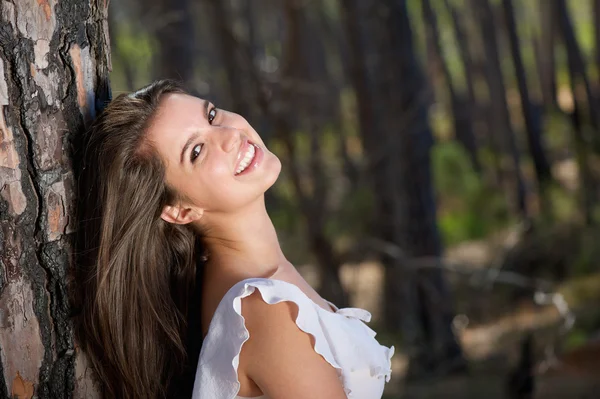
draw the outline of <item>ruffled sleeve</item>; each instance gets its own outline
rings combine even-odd
[[[222,300],[215,312],[202,348],[194,385],[193,399],[234,399],[238,393],[240,388],[238,377],[239,356],[243,345],[249,338],[249,333],[245,326],[241,310],[241,300],[251,294],[258,288],[264,301],[269,304],[276,304],[283,301],[292,301],[298,306],[298,315],[295,322],[300,329],[314,337],[314,350],[318,353],[340,373],[341,369],[332,351],[326,338],[326,332],[319,320],[319,311],[316,306],[297,286],[283,281],[258,278],[254,278],[241,281],[232,287]]]

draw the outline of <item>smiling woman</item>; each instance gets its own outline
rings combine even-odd
[[[79,215],[85,246],[80,264],[79,286],[85,297],[79,331],[83,349],[89,354],[107,397],[142,398],[161,398],[177,390],[175,396],[214,399],[257,398],[380,399],[385,383],[389,378],[393,349],[379,345],[372,330],[365,325],[371,314],[359,308],[338,309],[315,292],[282,253],[274,227],[265,208],[264,193],[275,183],[282,167],[278,158],[268,150],[258,134],[242,116],[217,108],[209,102],[189,95],[173,81],[158,81],[130,95],[122,95],[112,101],[87,133],[85,168],[79,189],[83,212]],[[173,378],[180,379],[187,363],[196,371],[193,389],[173,389]],[[190,349],[203,342],[200,354]],[[191,298],[201,298],[195,306]]]

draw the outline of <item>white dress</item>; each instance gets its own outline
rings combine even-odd
[[[242,346],[249,336],[241,311],[241,299],[250,295],[258,288],[265,303],[274,304],[284,301],[293,301],[298,307],[297,326],[303,331],[314,336],[314,350],[336,369],[348,398],[355,399],[381,399],[385,383],[389,381],[391,374],[391,358],[394,352],[394,346],[388,348],[379,344],[375,338],[376,333],[364,323],[370,321],[371,314],[365,310],[357,308],[349,308],[337,309],[334,305],[335,313],[322,308],[314,302],[296,285],[279,280],[260,278],[252,278],[241,281],[233,286],[224,296],[216,310],[203,343],[197,369],[193,391],[193,399],[248,399],[237,396],[240,388],[237,371]],[[269,399],[265,395],[251,399]]]

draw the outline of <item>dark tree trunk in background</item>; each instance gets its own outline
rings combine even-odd
[[[486,116],[488,105],[479,103],[475,91],[475,81],[480,74],[480,68],[476,64],[470,50],[469,43],[469,36],[466,30],[464,20],[456,8],[448,0],[444,0],[445,5],[451,17],[454,34],[458,45],[459,53],[464,72],[464,77],[467,89],[467,96],[465,109],[469,110],[474,133],[476,141],[479,147],[486,146],[492,149],[494,167],[481,171],[491,175],[490,180],[501,184],[502,178],[499,149],[497,150],[498,145],[493,137],[492,126]]]
[[[398,181],[397,190],[400,221],[397,242],[410,258],[441,257],[442,251],[441,239],[439,234],[431,170],[430,150],[433,143],[433,136],[428,122],[427,109],[422,100],[422,91],[427,86],[413,46],[413,37],[405,0],[389,0],[387,19],[383,24],[389,33],[389,61],[381,64],[389,70],[389,74],[384,73],[379,76],[396,78],[388,84],[389,99],[386,131],[399,136],[391,141],[396,143],[395,170]],[[451,296],[441,267],[427,270],[419,270],[417,274],[417,295],[421,329],[425,346],[418,349],[409,366],[409,377],[419,377],[443,372],[464,366],[461,349],[451,327],[454,314]],[[403,271],[413,266],[410,261],[401,269],[396,269],[400,274],[400,280],[387,279],[387,291],[396,290],[395,284],[409,285],[411,274]],[[403,127],[395,134],[393,127]]]
[[[582,204],[582,211],[584,220],[587,225],[592,225],[593,221],[593,210],[596,200],[595,189],[596,185],[592,170],[589,163],[588,146],[589,148],[589,140],[586,140],[583,127],[583,117],[580,102],[574,95],[573,100],[573,109],[571,114],[571,118],[573,127],[573,145],[574,149],[581,181],[579,193],[580,200]],[[571,82],[571,90],[575,93],[575,86],[573,82],[577,80],[572,68],[569,68],[569,75]]]
[[[599,130],[600,126],[598,113],[600,110],[597,106],[596,100],[591,88],[591,85],[587,73],[584,57],[577,41],[573,26],[565,0],[556,0],[556,11],[561,34],[566,48],[569,67],[573,74],[573,83],[576,89],[579,78],[582,81],[585,91],[588,108],[588,114],[592,125],[596,131],[596,135],[600,134]],[[576,90],[572,92],[574,98],[578,95]]]
[[[539,74],[539,78],[542,96],[546,110],[557,109],[557,94],[556,73],[555,54],[556,30],[558,27],[554,1],[543,0],[539,0],[540,18],[541,33],[534,43],[536,52],[536,63]]]
[[[328,101],[330,110],[329,121],[337,135],[338,145],[338,154],[342,160],[344,174],[350,183],[350,187],[347,195],[354,195],[359,187],[363,184],[365,175],[352,158],[350,154],[348,142],[348,134],[344,123],[341,95],[342,91],[346,88],[349,77],[345,76],[347,71],[343,70],[335,73],[330,70],[327,73],[330,81],[326,86],[329,93]],[[342,34],[340,25],[337,19],[333,21],[328,19],[325,12],[324,7],[320,7],[317,15],[316,26],[313,30],[313,35],[317,35],[321,32],[321,38],[315,36],[314,41],[323,41],[323,48],[322,50],[325,55],[325,61],[327,65],[331,65],[337,62],[341,62],[343,66],[348,60],[348,50],[346,45],[342,38]]]
[[[459,52],[464,71],[465,80],[467,87],[468,100],[471,104],[475,105],[476,102],[475,93],[473,82],[473,78],[475,75],[475,69],[469,49],[467,35],[464,30],[462,21],[458,12],[454,6],[447,0],[443,0],[445,5],[450,14],[452,21],[452,25],[456,41],[458,45]]]
[[[491,107],[490,119],[492,126],[492,133],[499,144],[503,155],[510,155],[511,165],[510,188],[514,193],[514,200],[518,214],[524,218],[528,217],[526,198],[526,189],[520,165],[520,155],[513,129],[510,120],[510,116],[506,96],[505,85],[500,63],[498,45],[495,28],[494,14],[488,0],[471,0],[470,4],[475,13],[483,41],[485,60],[485,76],[489,92]],[[501,164],[501,174],[505,170]]]
[[[73,271],[72,256],[75,224],[74,169],[69,157],[70,143],[96,113],[96,108],[109,98],[108,77],[110,62],[106,2],[86,0],[0,2],[0,356],[0,397],[33,398],[94,398],[99,396],[84,356],[77,348],[74,338],[67,282]]]
[[[159,15],[155,16],[158,27],[156,31],[156,36],[158,43],[158,51],[155,60],[156,70],[155,74],[157,78],[171,78],[181,81],[193,90],[194,72],[195,39],[194,28],[190,6],[190,0],[159,0]]]
[[[254,61],[262,56],[261,48],[259,45],[259,41],[257,37],[256,20],[255,9],[257,8],[253,6],[253,0],[245,0],[242,5],[243,7],[243,11],[247,25],[248,41],[249,50],[253,56],[252,59]]]
[[[593,223],[593,208],[597,199],[596,190],[596,180],[593,174],[588,155],[590,143],[584,132],[584,116],[580,98],[577,94],[577,83],[581,78],[585,86],[588,103],[588,108],[594,126],[597,111],[594,106],[594,100],[586,73],[583,59],[564,0],[556,0],[556,11],[559,22],[560,33],[567,51],[567,56],[569,76],[574,105],[571,117],[573,125],[573,138],[576,157],[581,178],[581,186],[580,193],[583,209],[584,220],[588,225]]]
[[[466,99],[460,97],[455,88],[446,62],[442,52],[440,41],[440,35],[437,23],[437,18],[429,0],[422,0],[422,9],[427,35],[432,47],[432,54],[435,61],[433,63],[441,73],[446,85],[450,98],[450,104],[452,113],[454,120],[454,129],[455,137],[462,145],[468,154],[473,168],[479,172],[481,169],[477,154],[477,144],[474,136],[470,105]]]
[[[226,73],[230,96],[230,109],[235,112],[249,118],[250,114],[250,109],[248,105],[248,99],[245,95],[244,85],[242,72],[240,68],[241,64],[238,51],[238,44],[233,34],[231,23],[232,14],[226,1],[218,0],[205,0],[211,7],[212,22],[214,25],[215,36],[219,42],[217,47],[220,53],[221,61]]]
[[[285,130],[280,132],[290,155],[288,165],[292,171],[293,181],[300,207],[307,225],[307,240],[316,258],[321,276],[320,294],[341,306],[348,306],[348,297],[341,283],[339,274],[341,262],[334,249],[331,239],[326,236],[325,222],[328,214],[327,203],[328,185],[320,139],[323,127],[333,111],[329,93],[332,89],[330,80],[327,74],[323,44],[317,40],[318,33],[309,31],[317,28],[309,19],[306,8],[294,0],[286,0],[284,4],[286,20],[286,35],[282,66],[281,104],[288,104],[283,116],[288,122]],[[308,132],[310,144],[307,168],[312,190],[305,190],[300,174],[297,153],[294,148],[294,137],[296,133],[288,121],[294,121],[300,129]]]
[[[600,0],[593,0],[594,28],[594,39],[595,63],[597,74],[597,80],[596,84],[597,88],[597,94],[600,93]]]
[[[410,358],[409,375],[416,378],[443,372],[464,364],[461,351],[451,328],[453,315],[452,302],[441,269],[418,270],[416,258],[441,255],[441,245],[436,223],[436,211],[432,188],[429,152],[433,141],[427,118],[427,97],[424,92],[426,85],[412,45],[412,34],[404,1],[386,1],[387,17],[361,18],[374,2],[341,1],[342,14],[350,49],[350,76],[357,96],[361,133],[375,192],[378,215],[378,237],[400,250],[386,253],[382,258],[386,271],[384,301],[385,321],[392,330],[400,330]],[[373,98],[370,71],[381,98]],[[364,62],[372,58],[371,72]]]
[[[515,17],[512,0],[502,0],[511,53],[521,101],[521,105],[526,127],[527,139],[530,154],[532,158],[537,179],[542,199],[539,203],[543,204],[544,194],[548,185],[551,181],[551,169],[542,141],[542,120],[540,112],[536,112],[530,99],[525,70],[521,54],[519,40],[516,29]]]
[[[383,200],[385,191],[393,191],[390,186],[395,182],[386,182],[382,159],[383,146],[379,138],[381,134],[381,127],[377,122],[373,93],[371,89],[372,82],[370,79],[366,59],[367,55],[365,50],[366,46],[364,29],[360,24],[361,5],[356,0],[340,1],[342,23],[344,26],[349,54],[348,61],[345,65],[346,74],[354,90],[355,94],[361,140],[366,152],[367,162],[367,175],[371,177],[371,184],[376,194],[377,208],[380,214],[378,218],[382,221],[389,216],[389,206],[384,205],[389,201]],[[373,7],[372,2],[364,2],[362,6]],[[399,318],[395,314],[394,319]]]

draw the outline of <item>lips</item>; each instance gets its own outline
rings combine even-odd
[[[264,153],[262,149],[259,145],[253,143],[246,139],[244,139],[237,156],[237,161],[235,165],[234,174],[238,176],[250,173],[260,165],[260,162],[264,156]],[[241,172],[237,173],[238,169]]]

